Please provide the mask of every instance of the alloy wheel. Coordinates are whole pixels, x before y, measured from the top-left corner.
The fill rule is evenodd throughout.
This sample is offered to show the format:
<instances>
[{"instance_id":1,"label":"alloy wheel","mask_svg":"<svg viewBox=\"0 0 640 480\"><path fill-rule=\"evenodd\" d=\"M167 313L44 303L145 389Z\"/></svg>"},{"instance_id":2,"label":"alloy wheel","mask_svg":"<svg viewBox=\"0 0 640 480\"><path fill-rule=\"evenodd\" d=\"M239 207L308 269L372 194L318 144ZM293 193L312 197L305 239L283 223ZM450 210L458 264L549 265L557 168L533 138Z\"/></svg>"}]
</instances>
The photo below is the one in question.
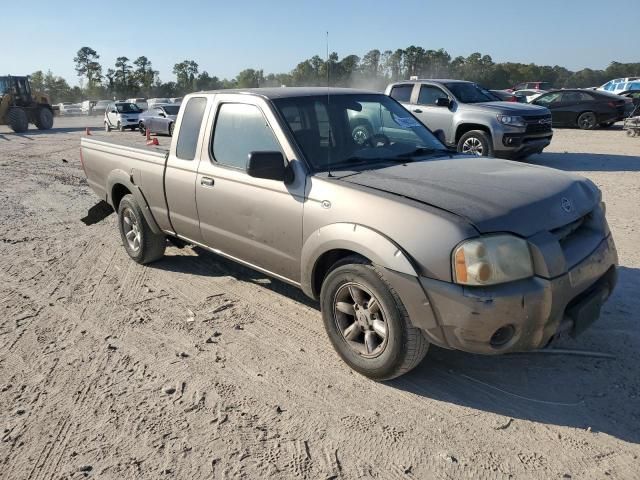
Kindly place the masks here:
<instances>
[{"instance_id":1,"label":"alloy wheel","mask_svg":"<svg viewBox=\"0 0 640 480\"><path fill-rule=\"evenodd\" d=\"M471 154L479 156L482 156L484 151L482 143L478 138L474 137L468 137L464 142L462 148L462 153Z\"/></svg>"},{"instance_id":2,"label":"alloy wheel","mask_svg":"<svg viewBox=\"0 0 640 480\"><path fill-rule=\"evenodd\" d=\"M370 290L358 283L350 282L341 286L336 293L334 299L334 316L338 330L346 342L355 352L364 357L377 357L383 352L387 345L388 333L388 324L385 318L385 314L379 301Z\"/></svg>"},{"instance_id":3,"label":"alloy wheel","mask_svg":"<svg viewBox=\"0 0 640 480\"><path fill-rule=\"evenodd\" d=\"M125 208L123 212L123 228L127 242L132 251L136 252L140 249L141 241L141 234L139 226L136 217L130 208Z\"/></svg>"}]
</instances>

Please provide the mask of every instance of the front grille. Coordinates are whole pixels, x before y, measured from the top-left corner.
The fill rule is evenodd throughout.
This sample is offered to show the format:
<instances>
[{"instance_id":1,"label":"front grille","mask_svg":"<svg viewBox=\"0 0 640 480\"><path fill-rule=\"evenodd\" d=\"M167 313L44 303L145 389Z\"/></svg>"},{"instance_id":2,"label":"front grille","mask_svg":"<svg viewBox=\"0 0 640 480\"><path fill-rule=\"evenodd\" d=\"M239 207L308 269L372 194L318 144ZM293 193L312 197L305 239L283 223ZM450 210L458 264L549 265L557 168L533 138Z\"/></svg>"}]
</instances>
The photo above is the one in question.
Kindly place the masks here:
<instances>
[{"instance_id":1,"label":"front grille","mask_svg":"<svg viewBox=\"0 0 640 480\"><path fill-rule=\"evenodd\" d=\"M551 115L538 115L536 116L530 116L524 117L527 124L526 133L546 133L552 131L551 119Z\"/></svg>"}]
</instances>

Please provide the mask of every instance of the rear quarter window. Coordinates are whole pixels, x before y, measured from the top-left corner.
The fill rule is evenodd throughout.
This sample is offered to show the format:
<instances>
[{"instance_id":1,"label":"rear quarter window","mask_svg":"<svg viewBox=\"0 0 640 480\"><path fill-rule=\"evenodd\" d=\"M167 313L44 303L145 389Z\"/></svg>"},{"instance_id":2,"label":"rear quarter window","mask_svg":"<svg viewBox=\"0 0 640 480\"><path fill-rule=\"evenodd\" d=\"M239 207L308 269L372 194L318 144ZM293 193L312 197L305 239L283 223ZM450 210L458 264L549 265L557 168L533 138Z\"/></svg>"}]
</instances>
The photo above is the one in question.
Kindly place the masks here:
<instances>
[{"instance_id":1,"label":"rear quarter window","mask_svg":"<svg viewBox=\"0 0 640 480\"><path fill-rule=\"evenodd\" d=\"M410 102L411 95L413 88L413 84L407 84L403 85L397 85L392 87L390 94L390 96L399 102L403 102L406 103Z\"/></svg>"},{"instance_id":2,"label":"rear quarter window","mask_svg":"<svg viewBox=\"0 0 640 480\"><path fill-rule=\"evenodd\" d=\"M206 105L206 98L202 97L195 97L188 100L183 116L176 145L176 157L183 160L194 160L196 151L198 139Z\"/></svg>"}]
</instances>

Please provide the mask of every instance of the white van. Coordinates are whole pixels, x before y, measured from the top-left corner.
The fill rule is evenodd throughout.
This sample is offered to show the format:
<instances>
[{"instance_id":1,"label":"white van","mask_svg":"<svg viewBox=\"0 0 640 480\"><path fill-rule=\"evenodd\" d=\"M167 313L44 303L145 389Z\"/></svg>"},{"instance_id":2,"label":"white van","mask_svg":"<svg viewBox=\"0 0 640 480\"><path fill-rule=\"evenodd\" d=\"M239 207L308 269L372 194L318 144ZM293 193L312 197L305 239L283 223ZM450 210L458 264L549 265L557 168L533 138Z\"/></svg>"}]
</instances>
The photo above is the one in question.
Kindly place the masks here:
<instances>
[{"instance_id":1,"label":"white van","mask_svg":"<svg viewBox=\"0 0 640 480\"><path fill-rule=\"evenodd\" d=\"M597 90L607 91L611 93L617 94L631 90L640 90L640 77L625 77L611 80L603 85L597 88Z\"/></svg>"}]
</instances>

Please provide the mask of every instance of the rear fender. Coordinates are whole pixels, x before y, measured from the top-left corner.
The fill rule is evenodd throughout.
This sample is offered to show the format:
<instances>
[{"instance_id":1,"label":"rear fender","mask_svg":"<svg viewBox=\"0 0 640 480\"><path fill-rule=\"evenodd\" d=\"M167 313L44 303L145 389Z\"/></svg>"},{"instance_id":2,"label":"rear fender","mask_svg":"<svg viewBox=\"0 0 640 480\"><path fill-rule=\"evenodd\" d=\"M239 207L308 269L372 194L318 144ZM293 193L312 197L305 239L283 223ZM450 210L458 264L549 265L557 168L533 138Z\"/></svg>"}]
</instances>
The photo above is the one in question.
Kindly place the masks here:
<instances>
[{"instance_id":1,"label":"rear fender","mask_svg":"<svg viewBox=\"0 0 640 480\"><path fill-rule=\"evenodd\" d=\"M139 186L135 184L135 173L129 174L122 170L114 170L108 175L107 182L107 189L106 200L115 210L116 208L112 196L114 186L119 184L124 186L131 192L141 209L147 223L152 231L157 234L162 233L152 213L145 197Z\"/></svg>"}]
</instances>

